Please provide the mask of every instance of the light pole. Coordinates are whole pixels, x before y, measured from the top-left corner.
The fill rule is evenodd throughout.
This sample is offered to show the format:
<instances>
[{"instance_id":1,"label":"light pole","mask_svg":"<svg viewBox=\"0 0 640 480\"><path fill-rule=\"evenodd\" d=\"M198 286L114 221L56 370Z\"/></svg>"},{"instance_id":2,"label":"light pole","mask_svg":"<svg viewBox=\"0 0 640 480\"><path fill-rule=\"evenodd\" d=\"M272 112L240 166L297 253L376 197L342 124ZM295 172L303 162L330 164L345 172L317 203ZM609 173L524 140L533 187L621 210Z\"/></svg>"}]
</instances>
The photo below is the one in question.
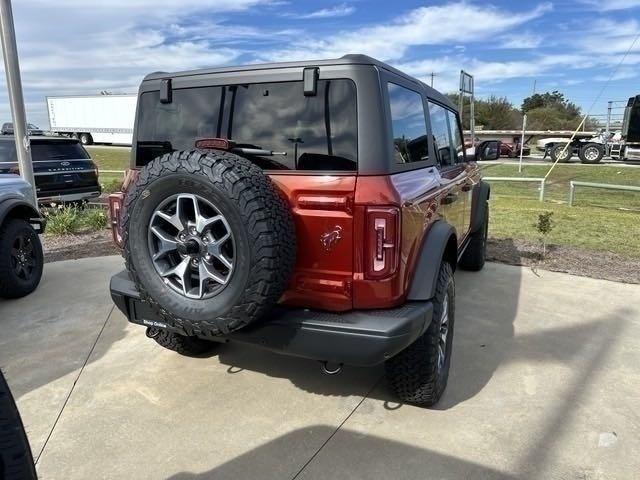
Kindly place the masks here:
<instances>
[{"instance_id":1,"label":"light pole","mask_svg":"<svg viewBox=\"0 0 640 480\"><path fill-rule=\"evenodd\" d=\"M20 73L11 2L10 0L0 0L0 34L3 53L9 100L11 108L15 142L20 174L32 187L34 205L37 209L37 200L28 133Z\"/></svg>"}]
</instances>

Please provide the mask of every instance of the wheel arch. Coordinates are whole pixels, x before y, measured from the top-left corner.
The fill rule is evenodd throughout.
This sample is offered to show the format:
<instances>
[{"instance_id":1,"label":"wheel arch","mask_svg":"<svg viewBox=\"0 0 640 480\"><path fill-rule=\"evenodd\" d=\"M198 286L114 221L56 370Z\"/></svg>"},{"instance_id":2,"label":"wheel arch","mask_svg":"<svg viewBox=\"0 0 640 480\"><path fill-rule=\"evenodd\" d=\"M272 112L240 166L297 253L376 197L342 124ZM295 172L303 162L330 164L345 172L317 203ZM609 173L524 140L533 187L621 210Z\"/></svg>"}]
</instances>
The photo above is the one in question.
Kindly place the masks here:
<instances>
[{"instance_id":1,"label":"wheel arch","mask_svg":"<svg viewBox=\"0 0 640 480\"><path fill-rule=\"evenodd\" d=\"M443 220L439 220L434 223L425 236L414 271L407 298L407 300L430 300L435 294L436 286L441 263L443 260L451 264L452 269L455 271L458 255L456 231L453 226Z\"/></svg>"},{"instance_id":2,"label":"wheel arch","mask_svg":"<svg viewBox=\"0 0 640 480\"><path fill-rule=\"evenodd\" d=\"M18 198L12 198L4 201L0 202L0 225L4 224L7 219L14 218L22 219L34 224L40 225L40 234L44 229L44 222L39 212L34 207L34 206L22 199Z\"/></svg>"}]
</instances>

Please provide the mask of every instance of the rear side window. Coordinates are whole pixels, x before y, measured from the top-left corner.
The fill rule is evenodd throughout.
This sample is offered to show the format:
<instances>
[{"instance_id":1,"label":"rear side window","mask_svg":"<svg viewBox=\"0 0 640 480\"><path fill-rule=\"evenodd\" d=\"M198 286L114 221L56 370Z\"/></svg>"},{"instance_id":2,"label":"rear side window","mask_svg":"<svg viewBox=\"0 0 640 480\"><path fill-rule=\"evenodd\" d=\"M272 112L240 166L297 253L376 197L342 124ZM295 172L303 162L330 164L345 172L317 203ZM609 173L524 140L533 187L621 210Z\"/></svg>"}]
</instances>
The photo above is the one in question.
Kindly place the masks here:
<instances>
[{"instance_id":1,"label":"rear side window","mask_svg":"<svg viewBox=\"0 0 640 480\"><path fill-rule=\"evenodd\" d=\"M450 110L447 110L447 115L448 123L451 134L452 146L455 156L457 162L465 162L465 154L463 146L463 139L461 130L458 122L458 118L456 114Z\"/></svg>"},{"instance_id":2,"label":"rear side window","mask_svg":"<svg viewBox=\"0 0 640 480\"><path fill-rule=\"evenodd\" d=\"M138 163L143 164L168 151L192 149L197 138L220 137L232 139L237 147L267 150L275 152L272 156L251 156L253 162L265 169L345 171L357 170L357 135L356 90L352 80L334 80L319 80L316 96L304 96L302 82L286 82L209 87L173 90L172 104L160 104L158 92L148 92L141 95L137 135Z\"/></svg>"},{"instance_id":3,"label":"rear side window","mask_svg":"<svg viewBox=\"0 0 640 480\"><path fill-rule=\"evenodd\" d=\"M434 146L441 167L447 167L455 164L456 154L453 146L454 142L450 126L449 115L450 111L439 105L429 102L429 113L433 138Z\"/></svg>"},{"instance_id":4,"label":"rear side window","mask_svg":"<svg viewBox=\"0 0 640 480\"><path fill-rule=\"evenodd\" d=\"M392 83L388 83L388 90L393 134L395 163L402 164L428 160L428 139L424 107L421 95L416 92Z\"/></svg>"},{"instance_id":5,"label":"rear side window","mask_svg":"<svg viewBox=\"0 0 640 480\"><path fill-rule=\"evenodd\" d=\"M79 143L62 142L37 143L31 142L32 161L53 160L89 159L90 158L87 152Z\"/></svg>"}]
</instances>

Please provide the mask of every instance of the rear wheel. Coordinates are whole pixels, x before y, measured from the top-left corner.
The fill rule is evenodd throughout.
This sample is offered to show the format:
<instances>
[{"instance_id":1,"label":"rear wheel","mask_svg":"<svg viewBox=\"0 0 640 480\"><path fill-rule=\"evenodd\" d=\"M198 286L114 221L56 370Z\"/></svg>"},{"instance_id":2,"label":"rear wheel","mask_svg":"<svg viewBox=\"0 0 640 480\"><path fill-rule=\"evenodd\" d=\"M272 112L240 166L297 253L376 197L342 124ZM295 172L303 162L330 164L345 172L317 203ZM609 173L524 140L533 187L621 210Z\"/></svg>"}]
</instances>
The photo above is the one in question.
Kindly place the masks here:
<instances>
[{"instance_id":1,"label":"rear wheel","mask_svg":"<svg viewBox=\"0 0 640 480\"><path fill-rule=\"evenodd\" d=\"M595 164L600 162L604 155L604 146L600 144L594 143L589 143L581 148L579 152L579 158L583 164Z\"/></svg>"},{"instance_id":2,"label":"rear wheel","mask_svg":"<svg viewBox=\"0 0 640 480\"><path fill-rule=\"evenodd\" d=\"M453 272L451 265L447 262L443 262L440 268L435 296L432 301L434 306L432 320L426 332L407 348L386 362L386 375L391 388L400 399L406 402L426 406L432 406L438 402L445 390L448 378L452 349L455 305L455 292Z\"/></svg>"},{"instance_id":3,"label":"rear wheel","mask_svg":"<svg viewBox=\"0 0 640 480\"><path fill-rule=\"evenodd\" d=\"M554 162L563 163L568 163L572 156L572 149L571 145L567 146L564 144L560 144L552 147L550 152L551 158Z\"/></svg>"},{"instance_id":4,"label":"rear wheel","mask_svg":"<svg viewBox=\"0 0 640 480\"><path fill-rule=\"evenodd\" d=\"M18 298L29 294L37 288L42 275L44 259L42 247L38 235L29 223L21 219L9 219L0 229L0 297L7 298Z\"/></svg>"}]
</instances>

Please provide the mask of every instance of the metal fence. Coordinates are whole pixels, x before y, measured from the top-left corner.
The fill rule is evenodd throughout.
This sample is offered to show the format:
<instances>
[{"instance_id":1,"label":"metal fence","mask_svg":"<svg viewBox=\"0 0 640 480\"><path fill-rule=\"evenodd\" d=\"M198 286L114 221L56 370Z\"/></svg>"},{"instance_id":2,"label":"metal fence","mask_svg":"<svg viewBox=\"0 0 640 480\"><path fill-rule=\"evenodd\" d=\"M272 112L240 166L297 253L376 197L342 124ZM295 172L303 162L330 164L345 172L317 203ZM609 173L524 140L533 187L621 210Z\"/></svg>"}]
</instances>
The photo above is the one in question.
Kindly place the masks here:
<instances>
[{"instance_id":1,"label":"metal fence","mask_svg":"<svg viewBox=\"0 0 640 480\"><path fill-rule=\"evenodd\" d=\"M497 181L520 182L527 182L538 183L540 184L539 193L539 201L544 201L545 191L545 178L538 178L516 177L483 177L484 180L491 181Z\"/></svg>"},{"instance_id":2,"label":"metal fence","mask_svg":"<svg viewBox=\"0 0 640 480\"><path fill-rule=\"evenodd\" d=\"M578 181L570 181L570 187L568 201L568 205L572 207L575 199L575 191L577 186L593 188L607 189L612 190L629 191L640 192L640 186L621 185L601 183L597 183Z\"/></svg>"}]
</instances>

